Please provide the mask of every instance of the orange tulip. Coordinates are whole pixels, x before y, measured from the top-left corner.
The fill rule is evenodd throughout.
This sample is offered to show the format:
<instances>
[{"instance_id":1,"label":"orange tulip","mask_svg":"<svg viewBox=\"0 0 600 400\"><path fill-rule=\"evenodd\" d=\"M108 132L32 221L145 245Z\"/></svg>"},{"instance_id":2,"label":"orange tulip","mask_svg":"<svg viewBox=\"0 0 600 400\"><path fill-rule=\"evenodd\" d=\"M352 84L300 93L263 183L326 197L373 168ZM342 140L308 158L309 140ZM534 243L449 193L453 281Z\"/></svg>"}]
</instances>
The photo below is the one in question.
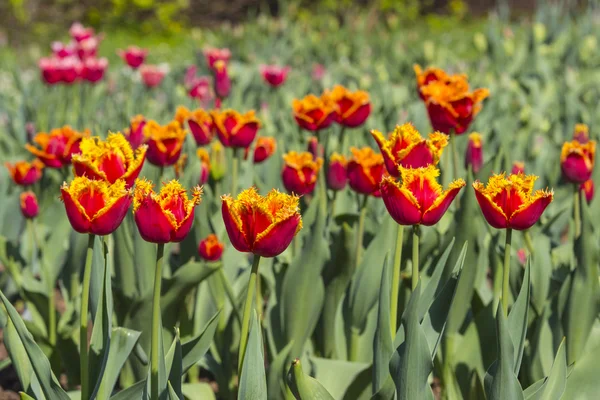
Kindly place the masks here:
<instances>
[{"instance_id":1,"label":"orange tulip","mask_svg":"<svg viewBox=\"0 0 600 400\"><path fill-rule=\"evenodd\" d=\"M259 195L255 187L242 191L235 199L228 195L222 196L222 213L226 229L232 245L240 252L250 252L263 257L273 257L282 253L289 245L294 237L302 227L302 222L299 210L299 197L278 192L275 188L265 196Z\"/></svg>"},{"instance_id":2,"label":"orange tulip","mask_svg":"<svg viewBox=\"0 0 600 400\"><path fill-rule=\"evenodd\" d=\"M185 140L186 132L177 121L171 121L169 124L162 126L153 120L148 120L143 129L143 133L147 140L148 148L147 157L149 162L157 166L164 166L173 165L179 158L181 154L183 144Z\"/></svg>"},{"instance_id":3,"label":"orange tulip","mask_svg":"<svg viewBox=\"0 0 600 400\"><path fill-rule=\"evenodd\" d=\"M538 221L543 212L553 199L553 191L539 190L533 192L533 185L538 176L519 174L512 174L507 176L503 173L489 178L487 186L478 181L472 183L475 193L484 217L491 226L498 229L510 229L523 230L528 229Z\"/></svg>"},{"instance_id":4,"label":"orange tulip","mask_svg":"<svg viewBox=\"0 0 600 400\"><path fill-rule=\"evenodd\" d=\"M449 75L443 70L438 68L432 67L428 67L423 71L420 65L415 64L413 67L417 80L417 88L419 96L424 100L424 98L421 92L421 89L426 86L430 83L435 81L439 81L446 82L450 79L450 75Z\"/></svg>"},{"instance_id":5,"label":"orange tulip","mask_svg":"<svg viewBox=\"0 0 600 400\"><path fill-rule=\"evenodd\" d=\"M401 225L421 225L430 226L436 224L444 214L462 187L466 184L464 180L460 179L451 182L448 189L444 191L436 179L439 175L439 170L433 165L414 169L408 169L400 166L400 182L392 177L386 177L382 180L381 187L382 198L389 213L396 222Z\"/></svg>"},{"instance_id":6,"label":"orange tulip","mask_svg":"<svg viewBox=\"0 0 600 400\"><path fill-rule=\"evenodd\" d=\"M257 138L253 156L253 162L256 164L261 163L266 160L273 155L277 147L277 143L274 137L267 137L259 136ZM245 158L247 158L249 153L250 147L246 148Z\"/></svg>"},{"instance_id":7,"label":"orange tulip","mask_svg":"<svg viewBox=\"0 0 600 400\"><path fill-rule=\"evenodd\" d=\"M45 165L38 159L36 159L31 162L23 161L18 161L13 164L7 162L5 165L9 172L13 181L18 185L25 186L30 186L37 182L42 176L42 171Z\"/></svg>"},{"instance_id":8,"label":"orange tulip","mask_svg":"<svg viewBox=\"0 0 600 400\"><path fill-rule=\"evenodd\" d=\"M86 129L82 132L75 131L69 126L64 126L61 128L54 129L47 133L43 132L36 135L33 140L39 147L28 144L25 145L26 149L41 160L47 167L54 168L60 168L71 163L72 154L80 153L79 143L85 137L90 136L90 131Z\"/></svg>"}]
</instances>

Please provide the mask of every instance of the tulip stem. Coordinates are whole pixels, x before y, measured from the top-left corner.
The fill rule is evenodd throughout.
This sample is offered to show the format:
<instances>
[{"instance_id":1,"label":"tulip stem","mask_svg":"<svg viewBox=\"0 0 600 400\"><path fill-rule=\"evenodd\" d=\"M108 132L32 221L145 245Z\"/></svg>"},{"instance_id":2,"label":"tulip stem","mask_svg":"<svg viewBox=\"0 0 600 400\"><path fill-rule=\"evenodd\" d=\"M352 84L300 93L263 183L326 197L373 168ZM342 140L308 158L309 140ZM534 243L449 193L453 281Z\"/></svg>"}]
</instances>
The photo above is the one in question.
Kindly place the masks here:
<instances>
[{"instance_id":1,"label":"tulip stem","mask_svg":"<svg viewBox=\"0 0 600 400\"><path fill-rule=\"evenodd\" d=\"M530 256L533 256L534 254L534 247L529 230L525 230L524 232L524 236L525 244L529 252Z\"/></svg>"},{"instance_id":2,"label":"tulip stem","mask_svg":"<svg viewBox=\"0 0 600 400\"><path fill-rule=\"evenodd\" d=\"M238 358L238 375L242 376L241 374L248 338L250 319L255 292L259 265L261 256L257 255L254 255L250 278L248 284L246 301L245 303L241 330L239 351Z\"/></svg>"},{"instance_id":3,"label":"tulip stem","mask_svg":"<svg viewBox=\"0 0 600 400\"><path fill-rule=\"evenodd\" d=\"M392 338L394 338L396 334L397 326L398 300L400 283L401 261L402 254L403 236L404 229L403 225L397 225L397 236L395 253L394 257L394 261L392 283L391 296L390 319L390 323Z\"/></svg>"},{"instance_id":4,"label":"tulip stem","mask_svg":"<svg viewBox=\"0 0 600 400\"><path fill-rule=\"evenodd\" d=\"M364 196L360 210L359 222L358 226L355 259L355 270L357 270L360 264L361 259L362 255L363 237L364 233L364 227L366 216L367 207L366 207L368 199L368 195L364 195Z\"/></svg>"},{"instance_id":5,"label":"tulip stem","mask_svg":"<svg viewBox=\"0 0 600 400\"><path fill-rule=\"evenodd\" d=\"M581 224L580 195L581 197L580 191L580 187L577 183L574 186L574 219L575 235L575 239L579 238L581 234Z\"/></svg>"},{"instance_id":6,"label":"tulip stem","mask_svg":"<svg viewBox=\"0 0 600 400\"><path fill-rule=\"evenodd\" d=\"M458 159L458 155L456 147L456 135L453 130L450 134L450 141L453 160L453 175L452 180L449 181L455 180L458 179L458 165L459 163Z\"/></svg>"},{"instance_id":7,"label":"tulip stem","mask_svg":"<svg viewBox=\"0 0 600 400\"><path fill-rule=\"evenodd\" d=\"M157 243L157 250L153 293L152 314L151 348L151 400L159 400L159 384L158 380L159 370L159 344L161 324L160 303L161 290L162 272L162 267L164 255L164 243Z\"/></svg>"},{"instance_id":8,"label":"tulip stem","mask_svg":"<svg viewBox=\"0 0 600 400\"><path fill-rule=\"evenodd\" d=\"M413 292L416 287L418 283L419 277L419 244L420 230L419 225L413 225L413 231L412 254L412 268L411 285Z\"/></svg>"},{"instance_id":9,"label":"tulip stem","mask_svg":"<svg viewBox=\"0 0 600 400\"><path fill-rule=\"evenodd\" d=\"M80 318L80 369L81 391L81 399L89 399L88 376L88 352L87 348L88 334L88 315L89 293L95 238L95 234L89 234L88 239L88 244L84 269L81 303Z\"/></svg>"},{"instance_id":10,"label":"tulip stem","mask_svg":"<svg viewBox=\"0 0 600 400\"><path fill-rule=\"evenodd\" d=\"M236 194L237 187L238 171L239 164L238 153L238 149L234 147L233 150L232 168L231 183L231 196L235 196Z\"/></svg>"},{"instance_id":11,"label":"tulip stem","mask_svg":"<svg viewBox=\"0 0 600 400\"><path fill-rule=\"evenodd\" d=\"M511 250L512 230L511 228L507 228L506 233L505 250L503 272L502 298L502 305L505 316L509 315L508 314L508 305L510 273Z\"/></svg>"}]
</instances>

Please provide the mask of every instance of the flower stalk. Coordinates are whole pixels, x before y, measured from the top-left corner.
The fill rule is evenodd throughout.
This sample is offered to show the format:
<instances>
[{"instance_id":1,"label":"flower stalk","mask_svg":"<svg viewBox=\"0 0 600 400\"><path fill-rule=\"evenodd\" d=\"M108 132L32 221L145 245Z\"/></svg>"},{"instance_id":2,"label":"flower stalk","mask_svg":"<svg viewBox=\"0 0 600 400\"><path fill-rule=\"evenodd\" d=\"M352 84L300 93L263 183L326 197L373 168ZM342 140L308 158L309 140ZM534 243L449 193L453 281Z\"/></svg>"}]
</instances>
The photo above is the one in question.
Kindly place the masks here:
<instances>
[{"instance_id":1,"label":"flower stalk","mask_svg":"<svg viewBox=\"0 0 600 400\"><path fill-rule=\"evenodd\" d=\"M395 253L394 258L393 274L392 281L391 296L390 319L390 324L392 337L395 337L397 328L398 298L399 296L400 279L401 267L402 250L404 227L403 225L397 225L397 236Z\"/></svg>"},{"instance_id":2,"label":"flower stalk","mask_svg":"<svg viewBox=\"0 0 600 400\"><path fill-rule=\"evenodd\" d=\"M158 243L155 269L153 296L152 311L151 351L151 400L159 400L159 384L158 380L159 366L159 342L161 325L160 304L162 273L162 267L164 255L164 243Z\"/></svg>"},{"instance_id":3,"label":"flower stalk","mask_svg":"<svg viewBox=\"0 0 600 400\"><path fill-rule=\"evenodd\" d=\"M502 305L503 311L506 317L508 314L508 310L510 274L511 248L512 234L512 229L507 227L506 232L505 250L504 259L503 273L502 296Z\"/></svg>"},{"instance_id":4,"label":"flower stalk","mask_svg":"<svg viewBox=\"0 0 600 400\"><path fill-rule=\"evenodd\" d=\"M82 291L80 315L80 369L81 391L81 398L85 399L89 398L88 365L88 351L87 347L88 335L88 314L89 294L91 275L92 264L95 238L95 234L89 234L85 265L84 270Z\"/></svg>"},{"instance_id":5,"label":"flower stalk","mask_svg":"<svg viewBox=\"0 0 600 400\"><path fill-rule=\"evenodd\" d=\"M580 189L580 185L576 183L573 185L574 187L573 203L574 207L574 225L575 239L579 238L581 234L581 209L580 200L581 194Z\"/></svg>"},{"instance_id":6,"label":"flower stalk","mask_svg":"<svg viewBox=\"0 0 600 400\"><path fill-rule=\"evenodd\" d=\"M414 291L418 283L419 277L419 249L420 225L413 225L413 231L412 254L412 266L411 287L413 291Z\"/></svg>"},{"instance_id":7,"label":"flower stalk","mask_svg":"<svg viewBox=\"0 0 600 400\"><path fill-rule=\"evenodd\" d=\"M238 359L238 374L241 375L246 348L247 346L251 313L254 300L258 270L261 256L257 255L254 255L250 278L248 283L247 294L244 309L240 339Z\"/></svg>"}]
</instances>

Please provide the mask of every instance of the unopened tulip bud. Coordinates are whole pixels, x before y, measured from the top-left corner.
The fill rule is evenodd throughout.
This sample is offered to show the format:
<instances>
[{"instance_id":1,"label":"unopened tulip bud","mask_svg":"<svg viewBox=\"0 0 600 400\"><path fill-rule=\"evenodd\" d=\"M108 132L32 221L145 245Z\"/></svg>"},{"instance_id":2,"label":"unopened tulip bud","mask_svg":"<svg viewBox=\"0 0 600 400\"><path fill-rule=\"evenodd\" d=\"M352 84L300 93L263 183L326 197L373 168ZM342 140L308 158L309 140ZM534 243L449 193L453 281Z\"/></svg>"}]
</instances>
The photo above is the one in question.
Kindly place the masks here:
<instances>
[{"instance_id":1,"label":"unopened tulip bud","mask_svg":"<svg viewBox=\"0 0 600 400\"><path fill-rule=\"evenodd\" d=\"M593 199L595 191L595 187L594 183L592 179L588 179L588 180L581 184L580 189L584 193L587 203L590 204Z\"/></svg>"},{"instance_id":2,"label":"unopened tulip bud","mask_svg":"<svg viewBox=\"0 0 600 400\"><path fill-rule=\"evenodd\" d=\"M314 158L323 157L324 152L324 148L323 147L318 141L317 137L315 136L309 138L307 147L307 151L311 153L312 154Z\"/></svg>"},{"instance_id":3,"label":"unopened tulip bud","mask_svg":"<svg viewBox=\"0 0 600 400\"><path fill-rule=\"evenodd\" d=\"M465 169L470 165L474 174L477 174L481 168L483 164L482 143L481 135L477 133L473 133L469 135L469 139L465 155Z\"/></svg>"},{"instance_id":4,"label":"unopened tulip bud","mask_svg":"<svg viewBox=\"0 0 600 400\"><path fill-rule=\"evenodd\" d=\"M208 180L210 173L210 158L208 152L202 148L197 149L197 155L200 161L200 172L199 185L204 185Z\"/></svg>"},{"instance_id":5,"label":"unopened tulip bud","mask_svg":"<svg viewBox=\"0 0 600 400\"><path fill-rule=\"evenodd\" d=\"M221 60L215 62L214 67L214 89L216 94L218 98L222 99L227 98L229 94L231 89L231 82L228 74L227 67L225 62Z\"/></svg>"},{"instance_id":6,"label":"unopened tulip bud","mask_svg":"<svg viewBox=\"0 0 600 400\"><path fill-rule=\"evenodd\" d=\"M525 173L525 166L524 162L520 161L514 161L513 164L511 172L511 174L517 175L515 174Z\"/></svg>"},{"instance_id":7,"label":"unopened tulip bud","mask_svg":"<svg viewBox=\"0 0 600 400\"><path fill-rule=\"evenodd\" d=\"M583 144L589 142L589 129L587 125L585 124L576 124L574 130L573 135L573 139Z\"/></svg>"},{"instance_id":8,"label":"unopened tulip bud","mask_svg":"<svg viewBox=\"0 0 600 400\"><path fill-rule=\"evenodd\" d=\"M38 215L39 211L39 207L36 195L32 191L23 192L20 196L20 205L21 211L24 217L28 219L34 218Z\"/></svg>"},{"instance_id":9,"label":"unopened tulip bud","mask_svg":"<svg viewBox=\"0 0 600 400\"><path fill-rule=\"evenodd\" d=\"M337 153L333 153L330 158L329 165L327 169L327 184L328 188L335 191L339 191L344 189L346 185L348 180L347 169L347 161L345 157Z\"/></svg>"},{"instance_id":10,"label":"unopened tulip bud","mask_svg":"<svg viewBox=\"0 0 600 400\"><path fill-rule=\"evenodd\" d=\"M224 249L224 244L218 240L218 237L214 234L210 234L203 240L199 243L198 252L200 256L203 260L210 261L216 261L220 260Z\"/></svg>"}]
</instances>

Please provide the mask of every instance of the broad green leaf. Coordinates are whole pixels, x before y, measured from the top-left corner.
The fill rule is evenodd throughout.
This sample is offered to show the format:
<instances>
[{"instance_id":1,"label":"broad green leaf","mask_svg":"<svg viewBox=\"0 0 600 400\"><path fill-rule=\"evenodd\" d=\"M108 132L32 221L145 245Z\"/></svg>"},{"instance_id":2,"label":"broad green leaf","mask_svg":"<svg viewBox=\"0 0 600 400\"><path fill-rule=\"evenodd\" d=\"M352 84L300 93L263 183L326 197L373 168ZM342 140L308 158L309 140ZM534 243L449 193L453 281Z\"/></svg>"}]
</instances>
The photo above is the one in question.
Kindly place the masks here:
<instances>
[{"instance_id":1,"label":"broad green leaf","mask_svg":"<svg viewBox=\"0 0 600 400\"><path fill-rule=\"evenodd\" d=\"M389 265L386 257L381 275L378 311L377 330L374 339L372 393L374 394L380 392L380 398L392 399L395 392L389 369L389 362L394 350L390 327L395 331L395 327L391 327L390 314L390 308L391 298L390 287L391 277Z\"/></svg>"},{"instance_id":2,"label":"broad green leaf","mask_svg":"<svg viewBox=\"0 0 600 400\"><path fill-rule=\"evenodd\" d=\"M293 346L293 342L290 342L285 348L274 357L267 371L267 386L268 398L273 400L281 398L284 394L286 390L285 377L287 373L285 369L290 352Z\"/></svg>"},{"instance_id":3,"label":"broad green leaf","mask_svg":"<svg viewBox=\"0 0 600 400\"><path fill-rule=\"evenodd\" d=\"M179 333L179 329L176 328L176 332L172 347L173 350L170 349L165 359L166 368L169 374L168 378L169 392L173 391L176 396L183 398L182 389L181 390L182 382L183 368L182 363L183 359L182 354L182 348ZM172 357L170 361L168 361L172 352Z\"/></svg>"},{"instance_id":4,"label":"broad green leaf","mask_svg":"<svg viewBox=\"0 0 600 400\"><path fill-rule=\"evenodd\" d=\"M97 399L108 399L112 393L119 376L120 371L137 343L140 336L140 332L135 331L120 327L112 329L110 340L110 346L108 352L108 357L106 361L106 367L102 376L100 384L97 393Z\"/></svg>"},{"instance_id":5,"label":"broad green leaf","mask_svg":"<svg viewBox=\"0 0 600 400\"><path fill-rule=\"evenodd\" d=\"M564 399L593 398L600 392L600 381L598 378L597 369L598 361L600 358L600 320L596 320L583 352L583 357L575 363L568 377L566 390L563 397Z\"/></svg>"},{"instance_id":6,"label":"broad green leaf","mask_svg":"<svg viewBox=\"0 0 600 400\"><path fill-rule=\"evenodd\" d=\"M361 399L367 397L371 394L372 367L367 363L357 362L353 362L342 360L334 360L316 357L312 357L309 362L313 367L312 374L319 383L336 399Z\"/></svg>"},{"instance_id":7,"label":"broad green leaf","mask_svg":"<svg viewBox=\"0 0 600 400\"><path fill-rule=\"evenodd\" d=\"M183 400L183 397L178 395L173 388L170 381L167 382L168 390L168 394L169 400Z\"/></svg>"},{"instance_id":8,"label":"broad green leaf","mask_svg":"<svg viewBox=\"0 0 600 400\"><path fill-rule=\"evenodd\" d=\"M32 368L33 374L38 381L42 391L45 397L51 399L64 400L68 400L69 398L65 391L60 386L56 378L52 372L49 361L35 342L33 338L26 328L25 325L15 309L0 290L0 297L5 307L8 317L13 325L24 348Z\"/></svg>"},{"instance_id":9,"label":"broad green leaf","mask_svg":"<svg viewBox=\"0 0 600 400\"><path fill-rule=\"evenodd\" d=\"M419 306L419 316L422 318L427 312L434 300L443 289L449 276L456 267L451 265L448 259L455 243L455 239L453 238L448 245L438 260L433 270L433 274L427 282L422 294ZM461 260L464 260L464 253L466 253L466 242L456 261L460 266L458 270L462 269L462 264Z\"/></svg>"},{"instance_id":10,"label":"broad green leaf","mask_svg":"<svg viewBox=\"0 0 600 400\"><path fill-rule=\"evenodd\" d=\"M238 395L238 400L267 400L267 389L265 367L263 352L263 345L260 325L255 310L253 310L252 318L247 348L241 373Z\"/></svg>"},{"instance_id":11,"label":"broad green leaf","mask_svg":"<svg viewBox=\"0 0 600 400\"><path fill-rule=\"evenodd\" d=\"M147 384L146 380L138 382L131 386L119 392L110 398L112 400L124 400L137 399L141 399L144 392Z\"/></svg>"},{"instance_id":12,"label":"broad green leaf","mask_svg":"<svg viewBox=\"0 0 600 400\"><path fill-rule=\"evenodd\" d=\"M560 400L562 397L566 387L567 381L567 370L565 346L565 342L564 338L559 347L550 373L544 386L543 391L539 399L544 400Z\"/></svg>"},{"instance_id":13,"label":"broad green leaf","mask_svg":"<svg viewBox=\"0 0 600 400\"><path fill-rule=\"evenodd\" d=\"M290 367L287 378L289 387L293 394L296 400L334 400L334 398L317 380L309 376L304 373L299 359L295 359Z\"/></svg>"},{"instance_id":14,"label":"broad green leaf","mask_svg":"<svg viewBox=\"0 0 600 400\"><path fill-rule=\"evenodd\" d=\"M208 383L190 383L182 385L183 394L187 400L215 400L216 398L212 388Z\"/></svg>"},{"instance_id":15,"label":"broad green leaf","mask_svg":"<svg viewBox=\"0 0 600 400\"><path fill-rule=\"evenodd\" d=\"M182 373L186 372L202 358L208 350L213 340L214 335L217 328L219 312L217 312L208 322L202 332L194 338L182 344Z\"/></svg>"},{"instance_id":16,"label":"broad green leaf","mask_svg":"<svg viewBox=\"0 0 600 400\"><path fill-rule=\"evenodd\" d=\"M508 315L507 324L508 329L514 348L514 373L518 376L521 365L526 338L528 319L528 314L530 295L530 281L531 259L528 259L523 281L522 285L516 300Z\"/></svg>"}]
</instances>

